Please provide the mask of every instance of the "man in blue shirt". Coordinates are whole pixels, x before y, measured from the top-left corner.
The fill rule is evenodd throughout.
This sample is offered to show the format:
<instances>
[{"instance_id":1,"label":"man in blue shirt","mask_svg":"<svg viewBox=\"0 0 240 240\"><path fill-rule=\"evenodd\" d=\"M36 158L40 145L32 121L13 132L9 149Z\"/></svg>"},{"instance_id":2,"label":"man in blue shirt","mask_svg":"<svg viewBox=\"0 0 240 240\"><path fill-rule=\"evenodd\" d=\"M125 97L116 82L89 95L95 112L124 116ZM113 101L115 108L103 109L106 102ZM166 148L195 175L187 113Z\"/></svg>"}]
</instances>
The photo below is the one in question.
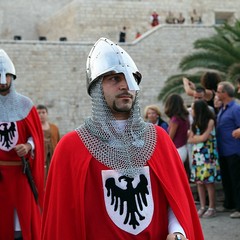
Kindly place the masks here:
<instances>
[{"instance_id":1,"label":"man in blue shirt","mask_svg":"<svg viewBox=\"0 0 240 240\"><path fill-rule=\"evenodd\" d=\"M217 90L217 94L218 98L222 101L223 105L218 114L217 119L217 138L220 161L221 172L222 176L223 189L225 194L224 208L229 209L236 209L236 211L229 216L232 218L240 218L240 105L235 102L234 98L235 88L231 83L227 82L219 82Z\"/></svg>"}]
</instances>

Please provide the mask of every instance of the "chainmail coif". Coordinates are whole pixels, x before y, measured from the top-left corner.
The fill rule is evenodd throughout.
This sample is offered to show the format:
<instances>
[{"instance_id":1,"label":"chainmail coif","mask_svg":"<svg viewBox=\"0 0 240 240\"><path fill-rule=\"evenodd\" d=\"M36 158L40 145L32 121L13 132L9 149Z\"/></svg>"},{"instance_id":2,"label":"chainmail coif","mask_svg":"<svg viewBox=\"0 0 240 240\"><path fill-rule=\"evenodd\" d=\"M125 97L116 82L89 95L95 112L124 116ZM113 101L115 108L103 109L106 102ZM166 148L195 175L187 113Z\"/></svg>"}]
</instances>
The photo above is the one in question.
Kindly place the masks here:
<instances>
[{"instance_id":1,"label":"chainmail coif","mask_svg":"<svg viewBox=\"0 0 240 240\"><path fill-rule=\"evenodd\" d=\"M153 153L156 143L156 131L154 125L144 122L140 114L140 109L139 105L138 94L136 94L136 98L129 118L126 122L126 125L124 131L120 131L114 117L103 96L102 84L102 80L100 80L95 82L91 88L92 106L92 116L86 119L83 125L76 129L76 131L83 142L93 156L93 157L106 166L112 169L116 170L129 177L133 177L139 173L139 171L146 163L150 158Z\"/></svg>"},{"instance_id":2,"label":"chainmail coif","mask_svg":"<svg viewBox=\"0 0 240 240\"><path fill-rule=\"evenodd\" d=\"M13 79L12 81L10 91L6 96L0 95L0 122L13 122L21 120L25 118L26 118L30 111L33 106L33 102L27 97L22 95L21 94L16 92L13 83Z\"/></svg>"}]
</instances>

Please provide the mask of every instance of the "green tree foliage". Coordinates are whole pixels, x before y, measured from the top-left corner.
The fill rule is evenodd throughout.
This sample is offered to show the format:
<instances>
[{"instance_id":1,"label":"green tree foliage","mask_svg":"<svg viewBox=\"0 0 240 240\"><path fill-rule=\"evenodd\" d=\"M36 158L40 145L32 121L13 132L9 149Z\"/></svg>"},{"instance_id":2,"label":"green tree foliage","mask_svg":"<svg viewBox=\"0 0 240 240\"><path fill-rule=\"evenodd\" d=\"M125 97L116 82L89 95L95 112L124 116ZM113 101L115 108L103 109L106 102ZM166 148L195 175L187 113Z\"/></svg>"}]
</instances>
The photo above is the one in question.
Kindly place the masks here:
<instances>
[{"instance_id":1,"label":"green tree foliage","mask_svg":"<svg viewBox=\"0 0 240 240\"><path fill-rule=\"evenodd\" d=\"M194 49L197 50L193 53L184 57L180 62L179 67L183 73L175 75L169 77L166 81L164 86L158 96L159 100L165 101L168 95L172 93L181 93L184 91L182 81L182 77L185 76L197 85L201 84L199 80L202 74L207 71L213 71L219 73L224 80L229 81L234 83L236 77L240 75L240 20L239 20L232 26L227 23L223 25L214 27L216 32L212 37L199 39L194 42Z\"/></svg>"}]
</instances>

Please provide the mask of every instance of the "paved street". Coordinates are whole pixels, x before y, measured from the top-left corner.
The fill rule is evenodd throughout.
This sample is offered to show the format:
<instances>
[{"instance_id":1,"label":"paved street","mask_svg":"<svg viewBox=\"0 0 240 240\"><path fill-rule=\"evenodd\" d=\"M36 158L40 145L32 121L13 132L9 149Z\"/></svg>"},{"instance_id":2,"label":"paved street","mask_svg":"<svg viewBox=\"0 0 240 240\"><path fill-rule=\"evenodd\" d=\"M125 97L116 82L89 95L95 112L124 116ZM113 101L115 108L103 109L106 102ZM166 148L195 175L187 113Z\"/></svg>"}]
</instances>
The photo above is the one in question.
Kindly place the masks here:
<instances>
[{"instance_id":1,"label":"paved street","mask_svg":"<svg viewBox=\"0 0 240 240\"><path fill-rule=\"evenodd\" d=\"M217 216L213 218L207 219L201 218L201 223L205 239L206 240L240 240L240 218L236 219L233 219L229 217L230 213L228 212L217 212ZM224 197L222 189L222 185L219 183L217 184L216 185L216 204L217 208L221 206L222 206ZM195 185L191 184L191 187L195 197L197 196L197 191ZM200 207L198 203L196 204L197 210ZM198 240L196 236L195 240Z\"/></svg>"},{"instance_id":2,"label":"paved street","mask_svg":"<svg viewBox=\"0 0 240 240\"><path fill-rule=\"evenodd\" d=\"M213 218L209 219L201 219L202 228L204 233L205 240L240 240L240 218L238 219L231 219L229 216L230 213L217 213L217 216Z\"/></svg>"}]
</instances>

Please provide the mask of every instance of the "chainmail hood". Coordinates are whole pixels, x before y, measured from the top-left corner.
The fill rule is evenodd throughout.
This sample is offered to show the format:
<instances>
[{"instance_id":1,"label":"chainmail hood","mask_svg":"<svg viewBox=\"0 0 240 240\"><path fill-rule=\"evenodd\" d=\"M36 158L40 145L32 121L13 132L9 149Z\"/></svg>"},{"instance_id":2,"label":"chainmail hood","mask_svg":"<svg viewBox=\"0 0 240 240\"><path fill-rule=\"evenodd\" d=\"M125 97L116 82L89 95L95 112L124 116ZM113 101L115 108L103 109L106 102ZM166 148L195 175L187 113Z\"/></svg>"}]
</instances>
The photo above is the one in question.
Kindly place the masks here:
<instances>
[{"instance_id":1,"label":"chainmail hood","mask_svg":"<svg viewBox=\"0 0 240 240\"><path fill-rule=\"evenodd\" d=\"M11 122L18 121L23 119L27 116L31 109L33 105L32 101L28 98L16 92L14 88L13 79L16 79L16 75L15 68L11 60L7 54L3 49L0 49L0 71L1 79L0 83L2 84L6 84L6 74L11 74L12 78L11 81L11 85L8 94L4 96L0 94L0 122Z\"/></svg>"},{"instance_id":2,"label":"chainmail hood","mask_svg":"<svg viewBox=\"0 0 240 240\"><path fill-rule=\"evenodd\" d=\"M25 96L22 95L16 92L13 85L13 79L12 81L9 94L5 95L7 96L0 95L0 121L3 122L12 122L21 120L25 118L26 118L30 111L33 106L33 104L31 100Z\"/></svg>"},{"instance_id":3,"label":"chainmail hood","mask_svg":"<svg viewBox=\"0 0 240 240\"><path fill-rule=\"evenodd\" d=\"M130 116L126 121L124 130L121 131L113 115L104 98L102 87L102 79L94 82L90 90L90 94L92 98L92 116L86 119L83 125L76 129L76 131L83 142L93 156L95 158L106 166L122 173L127 176L135 176L150 158L153 153L156 143L156 131L154 125L144 122L140 114L140 110L138 96L137 92L136 97Z\"/></svg>"}]
</instances>

